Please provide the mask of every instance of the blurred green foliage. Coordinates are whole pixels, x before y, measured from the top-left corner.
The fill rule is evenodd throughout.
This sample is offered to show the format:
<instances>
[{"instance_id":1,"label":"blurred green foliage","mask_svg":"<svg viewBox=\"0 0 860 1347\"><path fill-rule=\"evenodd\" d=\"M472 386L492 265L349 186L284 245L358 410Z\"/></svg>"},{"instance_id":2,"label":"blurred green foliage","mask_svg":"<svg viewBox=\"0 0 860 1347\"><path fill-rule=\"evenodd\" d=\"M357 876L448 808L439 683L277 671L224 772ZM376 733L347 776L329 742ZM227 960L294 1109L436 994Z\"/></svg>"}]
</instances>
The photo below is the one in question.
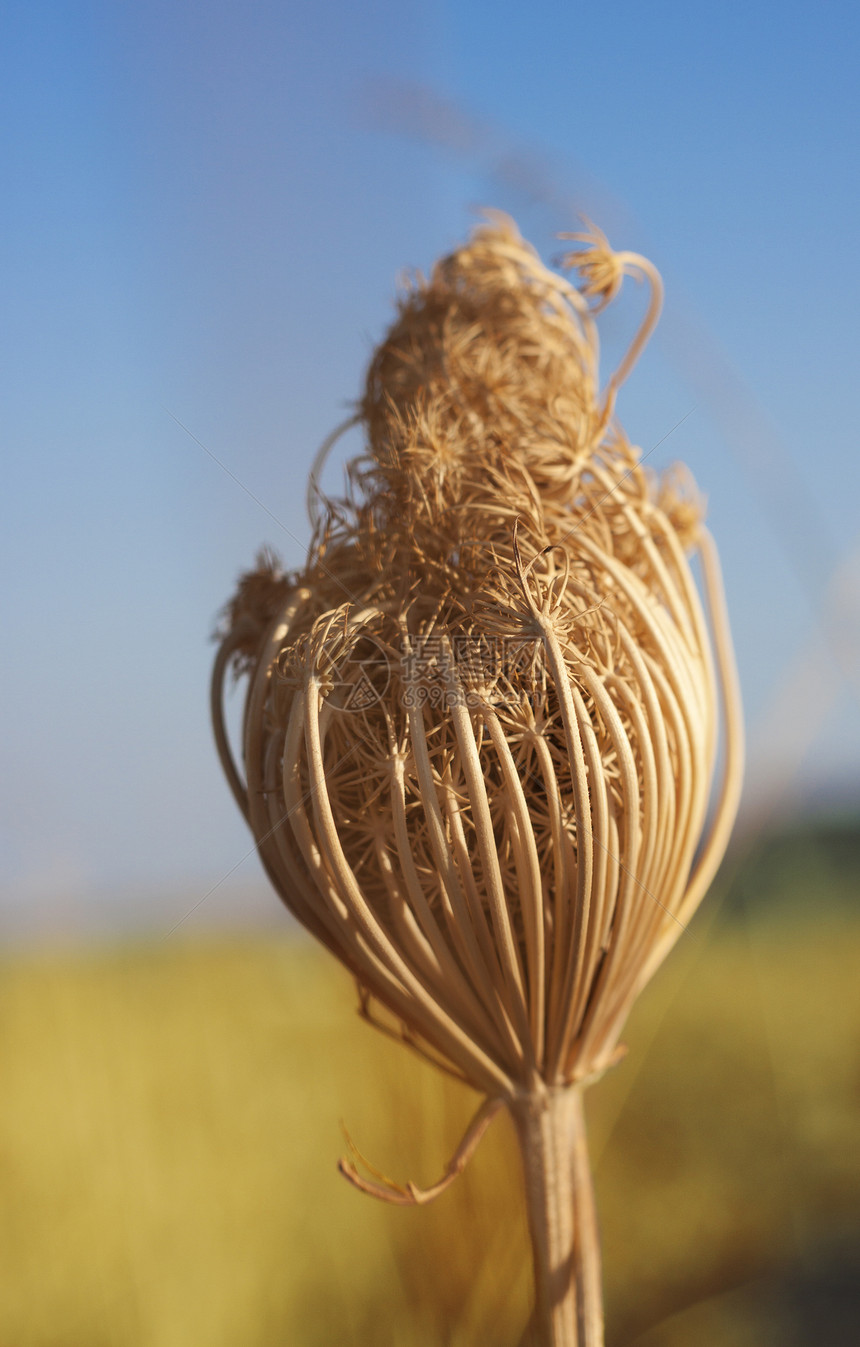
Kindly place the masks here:
<instances>
[{"instance_id":1,"label":"blurred green foliage","mask_svg":"<svg viewBox=\"0 0 860 1347\"><path fill-rule=\"evenodd\" d=\"M720 917L727 919L771 908L785 916L806 911L811 903L843 908L848 912L860 913L860 815L836 816L806 822L799 820L792 828L764 834L729 854L720 883L725 899L720 906Z\"/></svg>"},{"instance_id":2,"label":"blurred green foliage","mask_svg":"<svg viewBox=\"0 0 860 1347\"><path fill-rule=\"evenodd\" d=\"M495 1122L472 1163L450 1191L424 1210L390 1208L352 1191L336 1172L343 1120L362 1151L390 1177L426 1184L438 1177L477 1100L359 1020L350 979L325 955L298 938L253 937L9 957L0 980L0 1347L391 1347L517 1347L526 1324L531 1287L515 1142L506 1118ZM721 921L713 898L643 997L629 1025L627 1059L589 1093L589 1118L604 1242L609 1347L795 1346L815 1342L860 1342L858 1304L844 1287L857 1281L860 1222L860 916L819 888L783 907L727 902Z\"/></svg>"}]
</instances>

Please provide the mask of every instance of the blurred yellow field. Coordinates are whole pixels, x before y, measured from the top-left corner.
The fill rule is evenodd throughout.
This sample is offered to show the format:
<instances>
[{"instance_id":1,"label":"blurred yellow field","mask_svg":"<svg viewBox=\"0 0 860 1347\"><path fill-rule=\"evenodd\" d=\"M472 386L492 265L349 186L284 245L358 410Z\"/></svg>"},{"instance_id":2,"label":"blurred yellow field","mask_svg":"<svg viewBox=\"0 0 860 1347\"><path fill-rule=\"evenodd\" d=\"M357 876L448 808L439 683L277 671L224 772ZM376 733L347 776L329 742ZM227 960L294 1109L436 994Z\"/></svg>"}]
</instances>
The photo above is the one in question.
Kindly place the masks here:
<instances>
[{"instance_id":1,"label":"blurred yellow field","mask_svg":"<svg viewBox=\"0 0 860 1347\"><path fill-rule=\"evenodd\" d=\"M0 1058L4 1085L0 1132L0 1347L327 1347L331 1344L515 1347L522 1335L532 1294L516 1154L506 1120L496 1121L464 1176L433 1207L417 1210L390 1209L351 1190L336 1173L343 1119L361 1150L392 1178L427 1183L438 1177L475 1099L360 1022L348 977L302 940L256 936L7 958L0 991ZM860 979L860 922L830 915L690 932L635 1012L627 1037L629 1056L590 1094L590 1123L603 1231L609 1343L659 1346L805 1342L789 1288L814 1286L817 1270L849 1255L860 1225Z\"/></svg>"}]
</instances>

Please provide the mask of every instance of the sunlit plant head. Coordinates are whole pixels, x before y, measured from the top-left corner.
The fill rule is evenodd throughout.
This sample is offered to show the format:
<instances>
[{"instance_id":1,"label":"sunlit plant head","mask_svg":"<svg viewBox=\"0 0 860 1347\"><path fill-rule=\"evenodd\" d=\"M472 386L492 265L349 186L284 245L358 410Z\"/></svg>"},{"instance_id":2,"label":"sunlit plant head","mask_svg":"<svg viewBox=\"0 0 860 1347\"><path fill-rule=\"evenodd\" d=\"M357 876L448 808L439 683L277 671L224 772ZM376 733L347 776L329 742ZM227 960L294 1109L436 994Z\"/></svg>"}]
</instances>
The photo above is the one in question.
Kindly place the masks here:
<instances>
[{"instance_id":1,"label":"sunlit plant head","mask_svg":"<svg viewBox=\"0 0 860 1347\"><path fill-rule=\"evenodd\" d=\"M497 1106L530 1111L601 1074L617 1057L619 1035L633 1001L687 924L715 872L738 804L742 729L716 553L702 522L702 501L684 469L652 475L614 417L616 395L658 318L663 290L654 266L635 254L613 252L602 233L590 227L561 265L579 275L579 287L544 266L506 217L494 216L402 295L394 324L373 357L354 420L364 429L365 451L349 464L345 499L322 500L311 477L317 528L305 567L286 577L269 556L243 580L227 614L214 682L215 730L227 774L273 883L289 908L357 977L364 1012L488 1098L477 1129ZM595 314L616 296L627 274L648 282L648 312L618 370L600 387ZM233 760L219 707L229 666L248 677L240 770ZM381 1193L349 1163L344 1169L360 1186ZM699 557L705 606L690 566Z\"/></svg>"}]
</instances>

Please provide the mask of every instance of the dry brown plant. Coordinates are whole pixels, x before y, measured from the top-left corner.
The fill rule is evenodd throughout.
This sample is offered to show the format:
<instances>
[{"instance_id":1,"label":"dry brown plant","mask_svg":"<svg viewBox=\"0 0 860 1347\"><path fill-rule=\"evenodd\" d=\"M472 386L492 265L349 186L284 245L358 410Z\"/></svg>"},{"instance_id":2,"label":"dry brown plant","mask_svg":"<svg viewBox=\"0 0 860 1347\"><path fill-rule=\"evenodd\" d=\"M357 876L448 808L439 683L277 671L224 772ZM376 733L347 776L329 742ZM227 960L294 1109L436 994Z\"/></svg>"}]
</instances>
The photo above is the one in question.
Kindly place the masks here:
<instances>
[{"instance_id":1,"label":"dry brown plant","mask_svg":"<svg viewBox=\"0 0 860 1347\"><path fill-rule=\"evenodd\" d=\"M663 287L654 266L636 254L614 251L594 227L577 236L562 268L578 272L579 288L546 267L506 217L494 215L460 248L407 288L392 328L373 357L357 413L367 447L349 466L347 496L324 505L305 568L286 576L269 554L242 581L226 615L212 688L215 731L224 769L269 875L288 908L356 976L363 1015L484 1095L484 1102L440 1182L427 1191L360 1174L357 1151L340 1168L358 1188L401 1204L428 1201L456 1177L496 1110L510 1109L520 1139L535 1270L535 1337L553 1347L603 1343L599 1248L582 1104L583 1090L620 1057L619 1039L628 1011L692 917L721 859L738 804L742 757L741 714L718 563L695 487L681 468L657 480L614 418L616 395L659 318ZM600 390L595 314L616 296L627 274L648 283L646 316L618 370ZM222 706L227 672L247 676L240 770L231 751ZM690 566L699 558L704 607Z\"/></svg>"}]
</instances>

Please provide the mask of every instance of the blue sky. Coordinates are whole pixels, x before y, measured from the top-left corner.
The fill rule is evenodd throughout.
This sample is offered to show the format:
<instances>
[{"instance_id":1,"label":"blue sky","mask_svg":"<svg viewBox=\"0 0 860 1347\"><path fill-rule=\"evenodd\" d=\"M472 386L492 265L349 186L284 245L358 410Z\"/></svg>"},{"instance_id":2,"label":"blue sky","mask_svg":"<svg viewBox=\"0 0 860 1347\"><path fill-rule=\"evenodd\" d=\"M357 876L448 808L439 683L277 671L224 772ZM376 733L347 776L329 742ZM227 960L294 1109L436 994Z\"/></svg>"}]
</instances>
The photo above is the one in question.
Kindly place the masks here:
<instances>
[{"instance_id":1,"label":"blue sky","mask_svg":"<svg viewBox=\"0 0 860 1347\"><path fill-rule=\"evenodd\" d=\"M119 919L130 895L161 891L201 896L235 865L231 883L257 882L247 838L217 769L205 714L211 627L237 573L267 540L295 565L308 538L303 486L313 452L357 392L371 348L388 322L398 272L423 267L466 235L481 205L508 209L548 259L579 208L605 226L615 244L648 253L664 273L668 299L662 330L625 389L619 410L630 436L648 450L686 416L651 461L688 460L710 501L710 521L722 549L752 741L750 804L770 796L803 807L860 784L860 713L836 673L836 657L857 670L856 650L835 647L858 626L857 567L843 576L841 602L824 621L822 595L835 568L860 542L860 476L853 377L858 355L858 20L853 6L628 4L379 4L9 2L2 22L3 303L3 663L0 912L54 914L103 893L105 914ZM642 296L634 288L605 323L608 361L634 326ZM192 436L242 481L244 492Z\"/></svg>"}]
</instances>

